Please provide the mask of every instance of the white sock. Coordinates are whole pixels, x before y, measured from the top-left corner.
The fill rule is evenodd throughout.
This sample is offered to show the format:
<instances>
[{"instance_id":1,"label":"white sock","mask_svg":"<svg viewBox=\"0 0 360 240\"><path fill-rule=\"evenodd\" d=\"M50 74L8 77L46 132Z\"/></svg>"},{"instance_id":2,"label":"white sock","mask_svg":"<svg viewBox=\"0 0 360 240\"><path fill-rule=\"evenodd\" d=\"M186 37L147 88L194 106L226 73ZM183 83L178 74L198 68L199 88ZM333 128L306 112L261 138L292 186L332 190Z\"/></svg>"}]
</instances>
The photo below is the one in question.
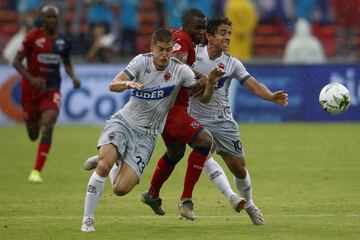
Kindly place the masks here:
<instances>
[{"instance_id":1,"label":"white sock","mask_svg":"<svg viewBox=\"0 0 360 240\"><path fill-rule=\"evenodd\" d=\"M252 188L250 176L247 170L246 171L247 175L246 175L245 179L241 179L237 178L234 176L234 181L237 188L239 192L241 197L245 198L246 202L245 208L247 208L253 205L254 205L252 198Z\"/></svg>"},{"instance_id":2,"label":"white sock","mask_svg":"<svg viewBox=\"0 0 360 240\"><path fill-rule=\"evenodd\" d=\"M115 163L109 173L109 175L112 185L114 185L114 182L117 174L120 168L122 162L120 161L118 161L119 166L118 164L117 166L117 163Z\"/></svg>"},{"instance_id":3,"label":"white sock","mask_svg":"<svg viewBox=\"0 0 360 240\"><path fill-rule=\"evenodd\" d=\"M94 171L88 182L87 191L85 200L84 213L84 218L88 217L93 218L94 218L94 212L97 204L103 191L105 185L106 177L102 177L100 176Z\"/></svg>"},{"instance_id":4,"label":"white sock","mask_svg":"<svg viewBox=\"0 0 360 240\"><path fill-rule=\"evenodd\" d=\"M221 166L212 158L214 157L211 157L205 161L204 170L206 174L208 177L219 190L229 201L231 200L231 196L236 195L236 194L232 189L225 173Z\"/></svg>"}]
</instances>

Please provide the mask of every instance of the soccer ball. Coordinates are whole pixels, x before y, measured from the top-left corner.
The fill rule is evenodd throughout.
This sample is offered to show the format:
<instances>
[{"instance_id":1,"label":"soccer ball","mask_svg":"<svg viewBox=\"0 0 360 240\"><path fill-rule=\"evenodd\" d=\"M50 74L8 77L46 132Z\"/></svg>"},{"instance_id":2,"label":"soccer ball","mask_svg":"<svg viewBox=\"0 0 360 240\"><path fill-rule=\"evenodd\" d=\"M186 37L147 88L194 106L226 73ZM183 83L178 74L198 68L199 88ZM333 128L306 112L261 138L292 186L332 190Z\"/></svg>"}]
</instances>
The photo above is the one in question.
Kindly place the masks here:
<instances>
[{"instance_id":1,"label":"soccer ball","mask_svg":"<svg viewBox=\"0 0 360 240\"><path fill-rule=\"evenodd\" d=\"M349 92L347 88L341 84L337 83L330 83L323 87L319 95L319 101L321 106L325 111L334 115L336 115L341 113L348 109L350 105L350 96Z\"/></svg>"}]
</instances>

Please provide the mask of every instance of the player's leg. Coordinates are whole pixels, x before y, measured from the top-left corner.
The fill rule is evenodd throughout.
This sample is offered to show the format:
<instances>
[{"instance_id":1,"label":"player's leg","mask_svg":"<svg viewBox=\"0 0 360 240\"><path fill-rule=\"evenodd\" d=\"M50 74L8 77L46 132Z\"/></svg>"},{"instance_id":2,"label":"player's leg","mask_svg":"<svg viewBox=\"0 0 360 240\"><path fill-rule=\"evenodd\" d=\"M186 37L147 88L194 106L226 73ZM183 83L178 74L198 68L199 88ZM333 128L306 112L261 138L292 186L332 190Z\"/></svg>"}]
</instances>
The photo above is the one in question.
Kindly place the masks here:
<instances>
[{"instance_id":1,"label":"player's leg","mask_svg":"<svg viewBox=\"0 0 360 240\"><path fill-rule=\"evenodd\" d=\"M138 176L131 166L129 166L126 162L122 162L113 184L113 192L118 196L123 196L130 192L139 182L139 178Z\"/></svg>"},{"instance_id":2,"label":"player's leg","mask_svg":"<svg viewBox=\"0 0 360 240\"><path fill-rule=\"evenodd\" d=\"M105 185L106 178L115 162L120 156L119 152L118 152L116 147L112 144L107 144L100 147L99 152L99 161L97 165L95 170L89 180L87 187L87 191L85 201L84 209L83 222L81 227L81 231L86 232L90 232L95 231L94 225L94 215L95 209L102 193Z\"/></svg>"},{"instance_id":3,"label":"player's leg","mask_svg":"<svg viewBox=\"0 0 360 240\"><path fill-rule=\"evenodd\" d=\"M232 189L227 177L222 167L215 161L213 157L209 156L211 157L206 160L204 167L204 171L207 176L217 188L226 198L230 203L235 211L239 212L243 209L245 204L246 204L246 200L244 198L240 198Z\"/></svg>"},{"instance_id":4,"label":"player's leg","mask_svg":"<svg viewBox=\"0 0 360 240\"><path fill-rule=\"evenodd\" d=\"M161 207L162 203L162 199L159 196L161 188L163 184L169 177L173 171L176 165L181 159L185 153L186 145L185 143L175 140L164 134L162 135L167 148L166 153L158 160L157 165L154 171L148 191L142 193L140 196L141 201L146 204L150 206L155 213L159 215L164 215L165 213L164 209Z\"/></svg>"},{"instance_id":5,"label":"player's leg","mask_svg":"<svg viewBox=\"0 0 360 240\"><path fill-rule=\"evenodd\" d=\"M218 152L221 156L234 176L235 184L237 188L240 193L241 197L244 197L246 201L245 209L253 223L256 225L264 225L264 219L263 215L259 209L255 205L252 198L252 188L250 176L245 166L245 156L235 156L229 153L225 152Z\"/></svg>"},{"instance_id":6,"label":"player's leg","mask_svg":"<svg viewBox=\"0 0 360 240\"><path fill-rule=\"evenodd\" d=\"M51 146L53 129L55 125L58 115L58 111L55 109L48 109L50 110L46 110L41 113L40 125L41 131L41 137L39 145L35 164L33 169L29 177L29 181L32 182L37 183L41 183L42 179L40 173L42 170L48 157L48 155L50 151Z\"/></svg>"},{"instance_id":7,"label":"player's leg","mask_svg":"<svg viewBox=\"0 0 360 240\"><path fill-rule=\"evenodd\" d=\"M34 119L36 120L29 120L25 121L27 133L30 140L33 141L37 140L38 136L39 136L40 128L40 120L38 119Z\"/></svg>"}]
</instances>

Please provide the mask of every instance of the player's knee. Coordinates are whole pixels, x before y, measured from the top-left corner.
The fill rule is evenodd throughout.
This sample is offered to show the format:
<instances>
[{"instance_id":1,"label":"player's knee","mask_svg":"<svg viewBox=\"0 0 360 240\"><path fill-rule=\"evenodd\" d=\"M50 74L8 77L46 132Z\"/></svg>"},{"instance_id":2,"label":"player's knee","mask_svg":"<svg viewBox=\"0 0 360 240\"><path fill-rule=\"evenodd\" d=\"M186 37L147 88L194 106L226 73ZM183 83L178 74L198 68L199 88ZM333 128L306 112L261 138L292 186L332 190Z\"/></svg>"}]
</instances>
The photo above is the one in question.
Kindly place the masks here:
<instances>
[{"instance_id":1,"label":"player's knee","mask_svg":"<svg viewBox=\"0 0 360 240\"><path fill-rule=\"evenodd\" d=\"M211 134L205 129L203 129L196 137L191 145L194 147L200 146L203 147L211 149L210 148L212 147L213 141Z\"/></svg>"},{"instance_id":2,"label":"player's knee","mask_svg":"<svg viewBox=\"0 0 360 240\"><path fill-rule=\"evenodd\" d=\"M184 151L180 151L180 150L178 151L174 151L170 153L172 154L166 153L165 153L163 157L165 161L169 164L174 166L182 159L184 155Z\"/></svg>"},{"instance_id":3,"label":"player's knee","mask_svg":"<svg viewBox=\"0 0 360 240\"><path fill-rule=\"evenodd\" d=\"M116 184L118 185L114 185L113 188L113 193L118 196L123 196L127 194L131 191L131 188L123 185L121 184Z\"/></svg>"},{"instance_id":4,"label":"player's knee","mask_svg":"<svg viewBox=\"0 0 360 240\"><path fill-rule=\"evenodd\" d=\"M109 173L112 167L111 165L107 163L107 162L104 158L100 158L96 168L96 172L101 176L107 176Z\"/></svg>"},{"instance_id":5,"label":"player's knee","mask_svg":"<svg viewBox=\"0 0 360 240\"><path fill-rule=\"evenodd\" d=\"M33 133L31 132L30 131L28 135L30 140L32 141L36 141L38 139L39 135L39 133L37 132Z\"/></svg>"}]
</instances>

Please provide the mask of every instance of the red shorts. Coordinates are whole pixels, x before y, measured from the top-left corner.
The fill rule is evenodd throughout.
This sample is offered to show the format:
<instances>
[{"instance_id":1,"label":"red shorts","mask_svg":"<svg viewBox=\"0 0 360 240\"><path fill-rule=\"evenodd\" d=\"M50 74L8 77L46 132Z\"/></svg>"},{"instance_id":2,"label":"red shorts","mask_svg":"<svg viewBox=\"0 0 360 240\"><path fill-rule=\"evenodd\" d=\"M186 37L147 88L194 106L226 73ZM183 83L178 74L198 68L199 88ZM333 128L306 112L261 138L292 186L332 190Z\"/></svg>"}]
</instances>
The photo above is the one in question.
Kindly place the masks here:
<instances>
[{"instance_id":1,"label":"red shorts","mask_svg":"<svg viewBox=\"0 0 360 240\"><path fill-rule=\"evenodd\" d=\"M35 120L40 118L41 111L42 112L50 109L54 110L59 111L61 103L61 96L59 90L50 90L42 92L36 92L31 89L23 89L22 94L22 100L23 112L25 121L30 121Z\"/></svg>"},{"instance_id":2,"label":"red shorts","mask_svg":"<svg viewBox=\"0 0 360 240\"><path fill-rule=\"evenodd\" d=\"M199 122L189 115L186 108L174 106L170 109L164 129L162 136L165 143L166 144L170 143L174 141L180 141L184 143L189 143L193 138L196 135L204 128Z\"/></svg>"}]
</instances>

